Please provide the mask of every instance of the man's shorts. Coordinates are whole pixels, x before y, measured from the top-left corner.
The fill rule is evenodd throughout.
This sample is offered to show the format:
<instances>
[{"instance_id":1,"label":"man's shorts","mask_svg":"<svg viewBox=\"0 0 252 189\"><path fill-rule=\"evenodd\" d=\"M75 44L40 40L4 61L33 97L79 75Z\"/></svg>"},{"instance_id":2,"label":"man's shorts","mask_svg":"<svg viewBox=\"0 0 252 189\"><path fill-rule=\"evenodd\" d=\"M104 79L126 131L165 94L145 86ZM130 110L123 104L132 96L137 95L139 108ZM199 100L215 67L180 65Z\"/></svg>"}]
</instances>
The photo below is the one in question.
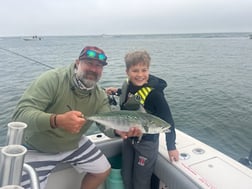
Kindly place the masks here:
<instances>
[{"instance_id":1,"label":"man's shorts","mask_svg":"<svg viewBox=\"0 0 252 189\"><path fill-rule=\"evenodd\" d=\"M72 165L73 168L80 173L86 172L95 174L104 172L110 168L110 164L107 159L99 149L85 136L83 136L79 143L79 147L71 151L63 152L54 154L48 153L42 153L37 151L31 150L26 154L25 158L25 162L34 168L39 178L40 185L41 189L43 189L45 186L49 175L56 166L61 163L66 163ZM21 186L26 189L30 188L30 178L27 172L23 171L22 176L21 182Z\"/></svg>"}]
</instances>

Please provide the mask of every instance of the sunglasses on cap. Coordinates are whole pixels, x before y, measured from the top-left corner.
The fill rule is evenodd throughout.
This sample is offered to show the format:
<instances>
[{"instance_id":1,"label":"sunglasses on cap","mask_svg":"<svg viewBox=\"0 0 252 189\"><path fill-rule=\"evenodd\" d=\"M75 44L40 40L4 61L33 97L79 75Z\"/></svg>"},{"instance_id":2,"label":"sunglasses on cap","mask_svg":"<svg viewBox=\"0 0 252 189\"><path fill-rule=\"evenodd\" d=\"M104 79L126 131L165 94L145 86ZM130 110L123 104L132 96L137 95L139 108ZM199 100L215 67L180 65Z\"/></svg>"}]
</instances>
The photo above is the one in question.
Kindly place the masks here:
<instances>
[{"instance_id":1,"label":"sunglasses on cap","mask_svg":"<svg viewBox=\"0 0 252 189\"><path fill-rule=\"evenodd\" d=\"M81 55L80 56L81 60L83 58L92 58L97 59L103 62L105 62L107 58L105 55L106 54L95 52L97 51L92 50L88 50L86 51Z\"/></svg>"}]
</instances>

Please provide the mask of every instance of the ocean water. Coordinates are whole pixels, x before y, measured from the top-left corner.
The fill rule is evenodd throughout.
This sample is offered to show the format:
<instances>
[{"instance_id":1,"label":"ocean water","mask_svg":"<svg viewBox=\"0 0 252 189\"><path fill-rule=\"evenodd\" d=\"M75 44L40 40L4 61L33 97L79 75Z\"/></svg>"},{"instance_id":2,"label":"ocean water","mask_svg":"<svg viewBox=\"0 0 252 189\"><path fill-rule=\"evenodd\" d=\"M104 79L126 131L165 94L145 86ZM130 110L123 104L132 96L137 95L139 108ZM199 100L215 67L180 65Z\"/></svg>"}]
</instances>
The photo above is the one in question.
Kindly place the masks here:
<instances>
[{"instance_id":1,"label":"ocean water","mask_svg":"<svg viewBox=\"0 0 252 189\"><path fill-rule=\"evenodd\" d=\"M109 35L93 36L45 36L39 41L25 41L20 37L0 38L0 146L5 144L5 139L7 131L7 125L11 120L13 110L24 90L41 73L53 68L68 65L77 58L82 48L87 45L94 45L103 48L108 56L109 65L104 68L103 76L99 84L104 87L112 86L119 87L126 77L123 56L129 51L143 49L148 51L152 58L151 73L167 80L168 86L165 90L165 94L173 115L176 127L188 134L215 148L236 160L247 156L252 148L252 40L248 38L248 33L224 33L218 34L210 33L208 34L181 34L159 35L121 35L113 36Z\"/></svg>"}]
</instances>

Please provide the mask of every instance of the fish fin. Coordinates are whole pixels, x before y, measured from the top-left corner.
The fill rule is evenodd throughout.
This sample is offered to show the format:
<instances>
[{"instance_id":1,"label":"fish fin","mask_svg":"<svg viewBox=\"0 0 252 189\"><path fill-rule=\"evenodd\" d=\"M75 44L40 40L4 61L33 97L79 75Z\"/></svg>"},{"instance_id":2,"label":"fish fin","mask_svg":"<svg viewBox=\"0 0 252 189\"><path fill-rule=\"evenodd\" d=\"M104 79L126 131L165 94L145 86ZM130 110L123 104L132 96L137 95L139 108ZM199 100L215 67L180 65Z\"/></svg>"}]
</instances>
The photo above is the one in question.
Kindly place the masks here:
<instances>
[{"instance_id":1,"label":"fish fin","mask_svg":"<svg viewBox=\"0 0 252 189\"><path fill-rule=\"evenodd\" d=\"M147 113L144 107L142 107L144 106L140 104L139 111L143 113Z\"/></svg>"}]
</instances>

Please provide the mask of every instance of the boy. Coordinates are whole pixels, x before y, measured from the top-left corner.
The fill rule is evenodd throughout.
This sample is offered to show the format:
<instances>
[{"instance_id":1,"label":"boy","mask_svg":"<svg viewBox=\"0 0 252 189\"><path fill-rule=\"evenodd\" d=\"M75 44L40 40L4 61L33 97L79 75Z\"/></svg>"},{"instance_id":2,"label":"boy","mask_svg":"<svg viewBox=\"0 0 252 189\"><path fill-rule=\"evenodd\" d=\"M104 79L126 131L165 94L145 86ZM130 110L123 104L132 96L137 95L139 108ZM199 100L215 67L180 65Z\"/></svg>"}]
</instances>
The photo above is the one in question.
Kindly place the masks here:
<instances>
[{"instance_id":1,"label":"boy","mask_svg":"<svg viewBox=\"0 0 252 189\"><path fill-rule=\"evenodd\" d=\"M121 89L117 89L112 87L106 89L107 94L117 93L120 97L120 106L121 110L128 110L145 111L159 117L167 122L171 125L171 132L166 134L166 142L170 161L178 161L179 157L179 153L175 145L175 140L176 136L175 132L174 123L169 106L164 96L163 90L167 85L165 81L159 78L149 74L150 61L151 59L149 55L146 51L137 51L128 53L125 57L126 71L128 78L123 84ZM159 139L159 134L144 134L139 142L137 137L128 137L126 132L115 130L115 134L119 135L126 140L123 141L122 158L122 175L125 189L150 189L151 176L154 168L158 153ZM133 128L133 132L138 133L137 128Z\"/></svg>"}]
</instances>

